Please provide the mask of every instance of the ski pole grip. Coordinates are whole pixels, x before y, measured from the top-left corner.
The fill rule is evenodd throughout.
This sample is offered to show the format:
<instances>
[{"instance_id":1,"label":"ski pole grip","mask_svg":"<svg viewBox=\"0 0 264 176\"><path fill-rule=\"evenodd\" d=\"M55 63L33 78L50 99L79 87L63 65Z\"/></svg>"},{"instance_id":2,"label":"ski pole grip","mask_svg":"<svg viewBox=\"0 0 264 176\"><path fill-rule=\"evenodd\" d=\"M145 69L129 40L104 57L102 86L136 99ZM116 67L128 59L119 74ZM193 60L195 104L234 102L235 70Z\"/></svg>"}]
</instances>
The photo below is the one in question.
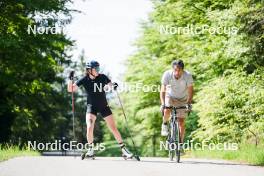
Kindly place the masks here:
<instances>
[{"instance_id":1,"label":"ski pole grip","mask_svg":"<svg viewBox=\"0 0 264 176\"><path fill-rule=\"evenodd\" d=\"M72 80L73 80L74 76L74 70L72 70L71 72L70 70L69 79Z\"/></svg>"}]
</instances>

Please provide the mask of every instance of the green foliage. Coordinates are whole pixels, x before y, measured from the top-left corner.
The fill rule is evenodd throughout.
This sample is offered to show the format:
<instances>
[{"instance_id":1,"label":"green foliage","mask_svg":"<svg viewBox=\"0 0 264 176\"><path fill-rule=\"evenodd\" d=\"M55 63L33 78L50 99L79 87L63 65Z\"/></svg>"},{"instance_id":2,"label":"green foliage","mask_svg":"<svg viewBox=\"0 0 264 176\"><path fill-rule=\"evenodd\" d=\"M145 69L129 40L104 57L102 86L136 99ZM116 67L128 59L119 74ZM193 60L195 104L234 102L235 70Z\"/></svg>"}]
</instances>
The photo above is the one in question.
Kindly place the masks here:
<instances>
[{"instance_id":1,"label":"green foliage","mask_svg":"<svg viewBox=\"0 0 264 176\"><path fill-rule=\"evenodd\" d=\"M141 82L145 85L160 85L160 80L164 71L170 68L170 63L176 59L183 59L186 65L186 69L194 75L195 84L194 111L186 121L186 139L201 140L207 139L213 142L227 141L240 142L246 139L251 139L259 142L263 137L263 101L264 97L263 82L263 19L264 21L263 4L259 1L248 1L226 0L213 1L205 0L182 0L178 1L170 0L165 1L154 1L154 11L150 14L147 22L142 23L142 32L140 37L135 43L137 50L127 60L127 70L125 79L131 86ZM138 92L129 92L126 95L131 101L126 102L126 106L129 107L131 115L131 124L137 124L137 128L134 129L137 135L137 143L140 144L142 153L148 155L152 153L148 146L151 145L151 137L144 138L139 136L156 136L160 141L159 134L161 122L161 116L158 112L159 103L159 92L146 92L142 90ZM169 34L160 31L160 26L167 26L172 27L185 27L192 25L193 28L200 27L206 25L210 28L216 28L221 27L220 33L212 34L208 31L198 34L187 33ZM224 33L225 29L230 32Z\"/></svg>"},{"instance_id":2,"label":"green foliage","mask_svg":"<svg viewBox=\"0 0 264 176\"><path fill-rule=\"evenodd\" d=\"M264 164L264 154L263 145L257 146L257 147L251 144L243 143L241 143L239 149L237 150L223 150L219 151L215 150L199 150L193 151L187 154L189 157L206 158L210 159L215 158L215 159L234 160L240 162L246 162L251 164L263 166Z\"/></svg>"},{"instance_id":3,"label":"green foliage","mask_svg":"<svg viewBox=\"0 0 264 176\"><path fill-rule=\"evenodd\" d=\"M263 80L264 46L263 33L264 23L263 2L256 0L239 1L235 0L168 0L164 1L154 0L154 10L149 16L148 21L142 23L141 35L135 43L137 49L126 61L127 70L124 79L131 86L138 84L149 86L160 86L160 80L164 71L170 68L170 63L176 59L183 59L187 70L193 74L195 81L194 111L186 120L186 138L200 141L205 139L215 143L228 141L235 142L242 142L239 153L219 153L225 159L241 159L253 163L263 164L263 154L258 147L263 145L264 115L264 90ZM71 130L70 97L66 90L63 73L65 67L70 65L81 73L84 68L84 52L80 57L81 62L71 64L67 52L74 43L63 34L28 35L27 30L28 25L46 26L52 27L59 23L65 25L71 22L71 10L66 7L70 0L12 1L0 1L0 4L0 134L0 142L10 141L14 143L21 144L31 139L43 141L65 136L69 138L73 136ZM136 92L126 92L122 94L122 98L130 129L141 154L145 156L166 156L166 152L159 150L160 142L166 140L160 136L160 130L162 119L159 109L159 94L158 90L146 91L143 87ZM81 127L76 129L77 141L86 142L85 131L85 100L81 91L76 96L76 126ZM109 141L110 151L108 155L120 155L120 151L111 134L104 123L99 120L95 127L96 142ZM212 34L207 31L197 34L188 33L168 34L161 32L161 26L202 28L205 24L209 28L221 28L218 34ZM122 112L115 98L112 102L114 115L123 138L133 151L131 143ZM224 33L225 27L229 33ZM249 142L250 148L245 148ZM256 156L250 157L251 152ZM106 155L103 151L100 155ZM214 156L219 157L218 152ZM46 22L43 17L47 17ZM40 21L35 20L40 17ZM231 30L235 28L239 31Z\"/></svg>"},{"instance_id":4,"label":"green foliage","mask_svg":"<svg viewBox=\"0 0 264 176\"><path fill-rule=\"evenodd\" d=\"M137 135L137 140L141 142L136 144L140 145L141 151L144 156L159 156L164 155L164 152L160 151L160 141L164 140L166 139L162 139L160 135L160 129L162 121L161 114L158 106L152 106L154 107L150 107L142 109L138 111L135 117L138 125L137 125L133 128L137 131L140 131L141 133Z\"/></svg>"},{"instance_id":5,"label":"green foliage","mask_svg":"<svg viewBox=\"0 0 264 176\"><path fill-rule=\"evenodd\" d=\"M72 43L64 34L44 34L40 35L28 34L27 30L29 25L36 25L39 27L52 27L58 23L65 24L70 23L70 11L65 5L71 1L67 0L29 1L25 0L21 1L12 1L1 1L0 5L0 83L0 142L5 142L22 143L28 140L33 140L43 141L64 136L66 132L64 129L67 125L69 102L69 98L65 88L64 78L62 75L63 71L63 67L69 63L69 57L65 52L71 47ZM66 18L59 19L63 16Z\"/></svg>"},{"instance_id":6,"label":"green foliage","mask_svg":"<svg viewBox=\"0 0 264 176\"><path fill-rule=\"evenodd\" d=\"M264 108L263 103L264 91L263 76L255 74L247 75L244 73L232 73L232 74L217 78L203 85L201 91L198 92L196 98L198 104L195 104L195 108L198 112L200 128L194 134L195 138L202 140L204 139L218 142L229 141L233 141L240 142L241 138L251 124L264 118Z\"/></svg>"}]
</instances>

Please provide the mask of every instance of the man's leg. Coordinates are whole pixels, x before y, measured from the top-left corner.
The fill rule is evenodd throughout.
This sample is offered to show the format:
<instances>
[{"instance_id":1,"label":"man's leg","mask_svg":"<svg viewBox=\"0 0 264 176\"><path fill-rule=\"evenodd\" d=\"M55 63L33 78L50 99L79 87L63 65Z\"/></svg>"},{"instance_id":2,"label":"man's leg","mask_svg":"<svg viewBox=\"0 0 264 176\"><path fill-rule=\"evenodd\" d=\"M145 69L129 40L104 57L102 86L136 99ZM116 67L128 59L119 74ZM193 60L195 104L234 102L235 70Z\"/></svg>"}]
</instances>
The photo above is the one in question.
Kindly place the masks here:
<instances>
[{"instance_id":1,"label":"man's leg","mask_svg":"<svg viewBox=\"0 0 264 176\"><path fill-rule=\"evenodd\" d=\"M178 109L177 112L177 116L179 124L180 136L180 142L182 143L184 142L185 130L185 118L187 117L187 113L185 109ZM186 105L186 101L184 100L173 99L172 102L173 105L177 107L178 106L184 106Z\"/></svg>"},{"instance_id":2,"label":"man's leg","mask_svg":"<svg viewBox=\"0 0 264 176\"><path fill-rule=\"evenodd\" d=\"M171 109L165 108L163 112L163 121L161 129L161 135L163 136L167 136L169 132L167 131L169 131L168 128L168 122L170 117L171 111Z\"/></svg>"},{"instance_id":3,"label":"man's leg","mask_svg":"<svg viewBox=\"0 0 264 176\"><path fill-rule=\"evenodd\" d=\"M184 141L185 129L185 118L180 117L178 118L179 122L180 133L181 143L185 142Z\"/></svg>"},{"instance_id":4,"label":"man's leg","mask_svg":"<svg viewBox=\"0 0 264 176\"><path fill-rule=\"evenodd\" d=\"M94 137L93 134L94 128L96 117L94 114L90 113L86 113L86 117L87 131L87 138L88 144L92 144L93 142Z\"/></svg>"},{"instance_id":5,"label":"man's leg","mask_svg":"<svg viewBox=\"0 0 264 176\"><path fill-rule=\"evenodd\" d=\"M167 108L170 107L171 107L172 103L172 101L171 97L167 96L165 96L165 107L163 111L163 122L161 128L161 136L167 136L169 134L168 123L169 120L171 115L171 108Z\"/></svg>"},{"instance_id":6,"label":"man's leg","mask_svg":"<svg viewBox=\"0 0 264 176\"><path fill-rule=\"evenodd\" d=\"M116 126L115 121L112 114L104 118L108 127L112 133L119 144L123 143L122 138Z\"/></svg>"},{"instance_id":7,"label":"man's leg","mask_svg":"<svg viewBox=\"0 0 264 176\"><path fill-rule=\"evenodd\" d=\"M169 120L171 112L171 109L167 108L164 109L163 121L164 125L165 123L166 125Z\"/></svg>"}]
</instances>

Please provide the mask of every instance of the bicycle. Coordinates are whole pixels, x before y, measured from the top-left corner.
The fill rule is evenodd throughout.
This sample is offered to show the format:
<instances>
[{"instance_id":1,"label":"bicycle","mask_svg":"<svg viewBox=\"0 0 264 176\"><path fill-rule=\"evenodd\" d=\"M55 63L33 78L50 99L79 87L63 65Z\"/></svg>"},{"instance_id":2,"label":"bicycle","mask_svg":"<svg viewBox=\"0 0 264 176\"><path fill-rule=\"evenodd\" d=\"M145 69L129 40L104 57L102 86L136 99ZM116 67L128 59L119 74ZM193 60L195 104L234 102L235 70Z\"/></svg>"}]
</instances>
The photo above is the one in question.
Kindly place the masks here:
<instances>
[{"instance_id":1,"label":"bicycle","mask_svg":"<svg viewBox=\"0 0 264 176\"><path fill-rule=\"evenodd\" d=\"M175 153L175 158L177 158L177 163L181 162L180 161L181 149L180 145L181 145L180 137L180 133L179 124L177 116L177 111L178 109L182 109L189 110L188 105L184 106L179 106L175 107L175 106L168 108L172 109L171 114L171 116L169 126L169 133L167 137L168 147L169 153L169 157L170 161L173 161L174 155Z\"/></svg>"}]
</instances>

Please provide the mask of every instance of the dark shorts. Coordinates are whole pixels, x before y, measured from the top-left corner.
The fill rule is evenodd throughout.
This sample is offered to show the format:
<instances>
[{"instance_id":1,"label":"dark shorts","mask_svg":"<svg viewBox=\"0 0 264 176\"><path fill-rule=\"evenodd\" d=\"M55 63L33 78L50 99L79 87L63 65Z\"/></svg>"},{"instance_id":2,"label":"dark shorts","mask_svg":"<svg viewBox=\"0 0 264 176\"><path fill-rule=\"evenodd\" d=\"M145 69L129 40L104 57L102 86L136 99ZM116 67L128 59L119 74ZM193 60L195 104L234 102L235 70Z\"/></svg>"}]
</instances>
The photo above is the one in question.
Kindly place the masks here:
<instances>
[{"instance_id":1,"label":"dark shorts","mask_svg":"<svg viewBox=\"0 0 264 176\"><path fill-rule=\"evenodd\" d=\"M90 113L96 116L99 112L102 116L104 118L112 114L112 112L109 106L108 105L100 107L101 106L96 106L89 104L87 105L87 109L86 113Z\"/></svg>"}]
</instances>

